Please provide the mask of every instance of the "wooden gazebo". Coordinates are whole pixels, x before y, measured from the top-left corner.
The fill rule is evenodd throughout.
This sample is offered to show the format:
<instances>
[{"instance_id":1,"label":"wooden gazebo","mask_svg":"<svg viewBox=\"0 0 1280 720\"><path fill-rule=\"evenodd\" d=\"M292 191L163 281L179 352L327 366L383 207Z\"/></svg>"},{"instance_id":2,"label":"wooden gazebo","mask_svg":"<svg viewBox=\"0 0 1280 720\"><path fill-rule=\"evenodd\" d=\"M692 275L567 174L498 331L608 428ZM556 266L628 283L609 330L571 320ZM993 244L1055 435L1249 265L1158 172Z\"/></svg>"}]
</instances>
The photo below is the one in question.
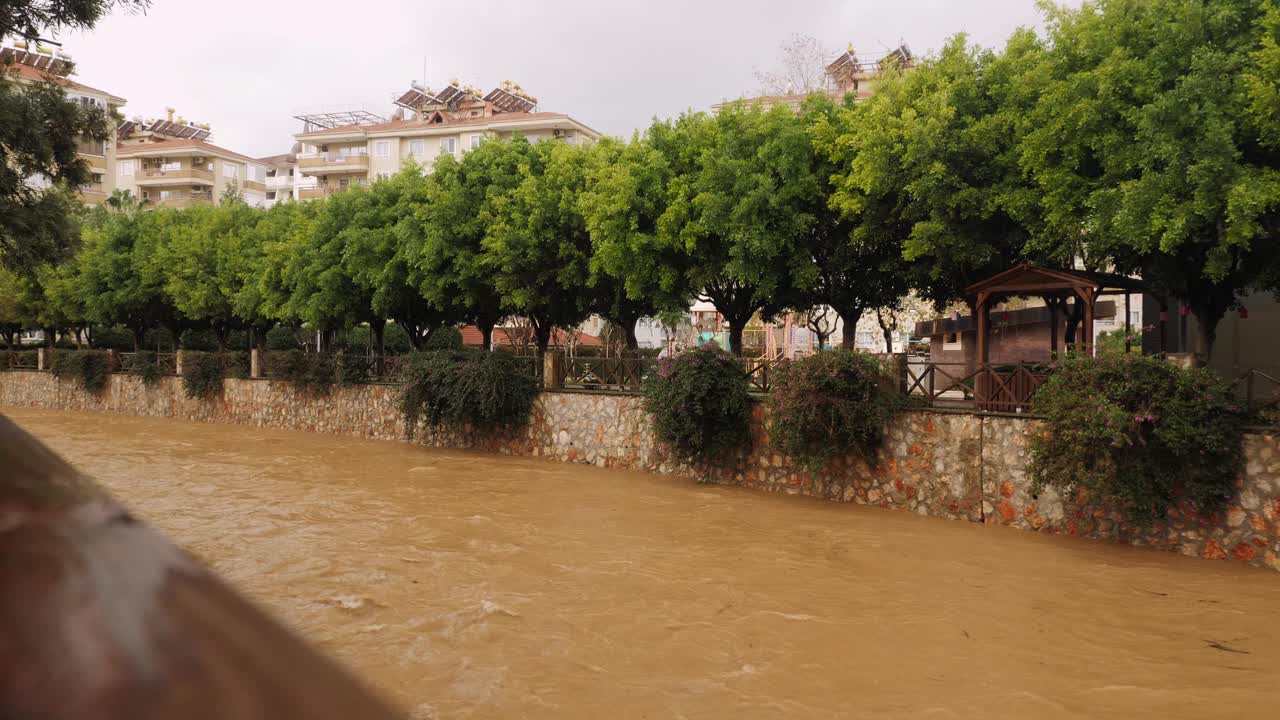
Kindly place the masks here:
<instances>
[{"instance_id":1,"label":"wooden gazebo","mask_svg":"<svg viewBox=\"0 0 1280 720\"><path fill-rule=\"evenodd\" d=\"M1050 348L1052 353L1058 353L1064 346L1060 326L1069 299L1075 298L1078 323L1072 345L1079 352L1091 354L1094 334L1095 304L1103 294L1123 294L1124 300L1125 349L1129 351L1131 295L1144 287L1140 280L1122 275L1090 271L1055 269L1024 263L967 287L966 294L974 310L976 343L973 373L973 392L978 409L989 411L1017 411L1029 408L1032 396L1047 377L1045 370L1021 362L995 367L990 366L991 326L990 309L1004 299L1012 297L1039 297L1044 299L1050 315Z\"/></svg>"},{"instance_id":2,"label":"wooden gazebo","mask_svg":"<svg viewBox=\"0 0 1280 720\"><path fill-rule=\"evenodd\" d=\"M1050 309L1050 351L1057 353L1061 348L1060 321L1068 299L1074 298L1082 307L1083 313L1074 346L1084 352L1092 352L1095 302L1104 294L1123 294L1126 337L1130 332L1130 300L1133 293L1142 291L1144 286L1140 280L1122 275L1090 271L1054 269L1024 263L967 287L966 294L975 313L977 350L976 361L981 364L989 362L990 332L989 310L1001 300L1011 297L1026 296L1043 298Z\"/></svg>"}]
</instances>

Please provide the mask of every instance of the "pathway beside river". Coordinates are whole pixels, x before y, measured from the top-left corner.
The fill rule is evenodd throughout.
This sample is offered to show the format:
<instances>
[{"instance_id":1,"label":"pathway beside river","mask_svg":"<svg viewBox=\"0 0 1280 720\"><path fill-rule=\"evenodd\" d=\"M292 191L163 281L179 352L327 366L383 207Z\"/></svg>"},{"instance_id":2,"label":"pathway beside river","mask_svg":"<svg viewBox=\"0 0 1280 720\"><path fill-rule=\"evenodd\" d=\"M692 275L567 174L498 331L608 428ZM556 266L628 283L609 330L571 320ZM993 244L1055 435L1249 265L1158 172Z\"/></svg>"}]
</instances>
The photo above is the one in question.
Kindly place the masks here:
<instances>
[{"instance_id":1,"label":"pathway beside river","mask_svg":"<svg viewBox=\"0 0 1280 720\"><path fill-rule=\"evenodd\" d=\"M907 513L695 484L679 478L294 432L93 414L7 409L12 417L287 622L423 718L1132 718L1268 717L1280 704L1280 574L1235 563L1214 563L1136 548L923 518Z\"/></svg>"}]
</instances>

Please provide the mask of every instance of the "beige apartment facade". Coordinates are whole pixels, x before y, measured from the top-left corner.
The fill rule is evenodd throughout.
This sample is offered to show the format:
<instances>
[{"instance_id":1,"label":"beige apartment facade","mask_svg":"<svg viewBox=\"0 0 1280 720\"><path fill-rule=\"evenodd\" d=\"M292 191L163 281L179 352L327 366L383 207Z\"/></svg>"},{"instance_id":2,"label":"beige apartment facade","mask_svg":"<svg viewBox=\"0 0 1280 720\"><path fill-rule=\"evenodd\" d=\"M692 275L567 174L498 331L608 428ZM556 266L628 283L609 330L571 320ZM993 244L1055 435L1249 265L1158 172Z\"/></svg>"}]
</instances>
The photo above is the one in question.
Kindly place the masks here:
<instances>
[{"instance_id":1,"label":"beige apartment facade","mask_svg":"<svg viewBox=\"0 0 1280 720\"><path fill-rule=\"evenodd\" d=\"M164 139L144 142L122 144L117 153L117 183L120 188L128 191L151 207L182 208L202 204L217 204L229 187L235 186L246 203L257 208L266 205L265 166L251 158L201 140Z\"/></svg>"},{"instance_id":2,"label":"beige apartment facade","mask_svg":"<svg viewBox=\"0 0 1280 720\"><path fill-rule=\"evenodd\" d=\"M64 88L67 98L76 103L99 108L110 118L115 117L127 101L122 98L71 79L72 64L65 54L14 46L0 48L0 72L6 72L19 83L35 83L49 78ZM94 205L101 203L116 189L115 172L117 145L113 137L104 141L84 140L78 144L78 156L87 163L94 178L77 190L83 203ZM32 182L42 182L38 178Z\"/></svg>"},{"instance_id":3,"label":"beige apartment facade","mask_svg":"<svg viewBox=\"0 0 1280 720\"><path fill-rule=\"evenodd\" d=\"M505 83L487 95L452 84L437 92L415 85L397 100L397 116L388 122L366 112L298 116L305 124L305 131L296 135L302 150L296 155L298 172L305 178L314 178L314 185L298 189L299 200L323 197L354 185L366 184L395 175L411 160L429 173L437 158L447 154L457 158L488 140L506 140L518 134L533 142L558 141L569 143L590 143L599 139L599 133L564 113L536 112L537 101L511 83Z\"/></svg>"}]
</instances>

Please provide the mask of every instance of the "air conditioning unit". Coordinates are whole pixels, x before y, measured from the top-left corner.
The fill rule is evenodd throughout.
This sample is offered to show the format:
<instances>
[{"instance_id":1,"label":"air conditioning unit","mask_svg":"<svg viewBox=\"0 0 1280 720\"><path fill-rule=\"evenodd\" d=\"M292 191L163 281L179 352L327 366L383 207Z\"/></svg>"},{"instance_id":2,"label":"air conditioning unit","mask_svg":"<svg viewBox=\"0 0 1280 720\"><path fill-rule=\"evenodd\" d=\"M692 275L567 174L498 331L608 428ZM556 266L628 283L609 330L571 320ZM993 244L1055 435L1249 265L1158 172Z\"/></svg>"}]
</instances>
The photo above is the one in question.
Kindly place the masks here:
<instances>
[{"instance_id":1,"label":"air conditioning unit","mask_svg":"<svg viewBox=\"0 0 1280 720\"><path fill-rule=\"evenodd\" d=\"M552 132L553 137L561 137L563 132L561 129L553 129Z\"/></svg>"}]
</instances>

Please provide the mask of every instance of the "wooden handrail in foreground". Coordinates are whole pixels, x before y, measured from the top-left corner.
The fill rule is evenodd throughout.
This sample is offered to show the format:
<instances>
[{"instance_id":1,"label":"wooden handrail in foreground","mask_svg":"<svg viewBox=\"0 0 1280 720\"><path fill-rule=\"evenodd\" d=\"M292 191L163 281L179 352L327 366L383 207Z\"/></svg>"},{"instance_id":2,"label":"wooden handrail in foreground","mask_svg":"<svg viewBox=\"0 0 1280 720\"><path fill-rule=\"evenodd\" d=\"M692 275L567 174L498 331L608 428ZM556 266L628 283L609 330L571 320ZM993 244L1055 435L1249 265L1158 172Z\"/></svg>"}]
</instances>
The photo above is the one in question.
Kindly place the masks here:
<instances>
[{"instance_id":1,"label":"wooden handrail in foreground","mask_svg":"<svg viewBox=\"0 0 1280 720\"><path fill-rule=\"evenodd\" d=\"M373 720L402 717L360 683L228 587L211 572L161 534L136 519L89 480L8 419L0 415L0 718L233 720L303 718L326 720Z\"/></svg>"}]
</instances>

